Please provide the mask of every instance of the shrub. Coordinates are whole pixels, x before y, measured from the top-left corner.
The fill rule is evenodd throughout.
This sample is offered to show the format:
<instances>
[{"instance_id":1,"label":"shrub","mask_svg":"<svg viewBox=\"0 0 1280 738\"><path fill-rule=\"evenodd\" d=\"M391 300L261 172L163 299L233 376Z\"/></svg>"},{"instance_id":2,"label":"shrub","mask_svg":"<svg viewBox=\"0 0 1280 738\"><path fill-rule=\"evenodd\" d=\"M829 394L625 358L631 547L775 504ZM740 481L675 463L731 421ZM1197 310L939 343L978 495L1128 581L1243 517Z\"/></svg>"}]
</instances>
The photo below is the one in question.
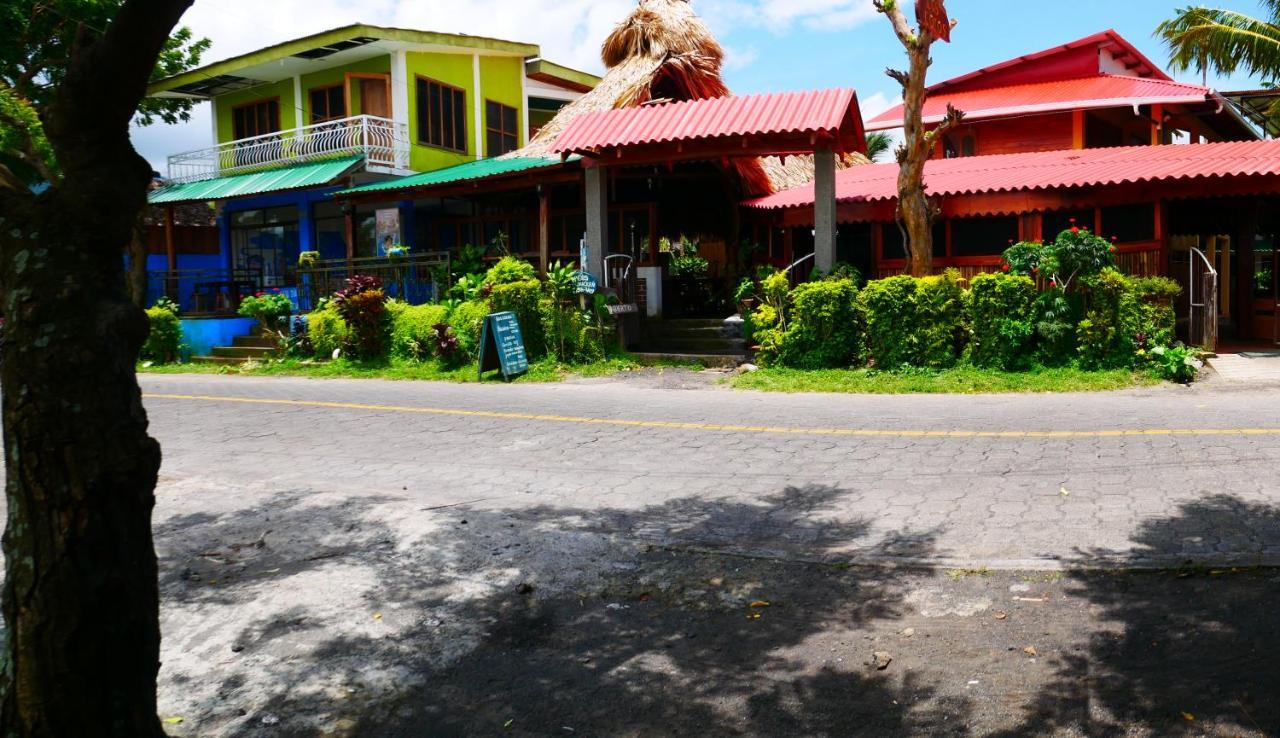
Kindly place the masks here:
<instances>
[{"instance_id":1,"label":"shrub","mask_svg":"<svg viewBox=\"0 0 1280 738\"><path fill-rule=\"evenodd\" d=\"M411 305L390 301L387 305L391 318L391 353L399 357L420 360L436 355L437 337L435 327L447 321L449 310L446 306L437 304Z\"/></svg>"},{"instance_id":2,"label":"shrub","mask_svg":"<svg viewBox=\"0 0 1280 738\"><path fill-rule=\"evenodd\" d=\"M970 360L976 366L1011 371L1026 368L1030 360L1036 292L1034 281L1027 276L1003 274L979 274L972 279L968 302L971 329Z\"/></svg>"},{"instance_id":3,"label":"shrub","mask_svg":"<svg viewBox=\"0 0 1280 738\"><path fill-rule=\"evenodd\" d=\"M494 285L500 285L537 279L537 272L532 264L517 257L511 256L504 256L485 273L483 280L485 284Z\"/></svg>"},{"instance_id":4,"label":"shrub","mask_svg":"<svg viewBox=\"0 0 1280 738\"><path fill-rule=\"evenodd\" d=\"M562 364L588 363L602 359L605 353L598 326L593 326L589 312L579 310L576 306L551 299L543 299L539 305L541 319L547 340L547 350Z\"/></svg>"},{"instance_id":5,"label":"shrub","mask_svg":"<svg viewBox=\"0 0 1280 738\"><path fill-rule=\"evenodd\" d=\"M1199 352L1181 345L1170 347L1158 346L1151 351L1156 373L1164 379L1185 384L1189 384L1194 381L1203 364Z\"/></svg>"},{"instance_id":6,"label":"shrub","mask_svg":"<svg viewBox=\"0 0 1280 738\"><path fill-rule=\"evenodd\" d=\"M493 312L503 312L508 311L514 313L520 326L527 354L532 359L546 354L546 335L539 306L542 294L541 285L537 278L527 280L498 284L493 287L490 297L490 304Z\"/></svg>"},{"instance_id":7,"label":"shrub","mask_svg":"<svg viewBox=\"0 0 1280 738\"><path fill-rule=\"evenodd\" d=\"M457 336L447 323L441 323L432 327L431 333L432 351L445 366L453 366L461 362L465 355L460 346Z\"/></svg>"},{"instance_id":8,"label":"shrub","mask_svg":"<svg viewBox=\"0 0 1280 738\"><path fill-rule=\"evenodd\" d=\"M1174 280L1163 277L1136 277L1128 280L1136 301L1137 321L1135 342L1141 347L1171 346L1175 341L1176 318L1173 302L1182 292L1181 286Z\"/></svg>"},{"instance_id":9,"label":"shrub","mask_svg":"<svg viewBox=\"0 0 1280 738\"><path fill-rule=\"evenodd\" d=\"M472 359L478 358L479 352L479 343L484 320L491 312L489 303L486 299L462 302L451 312L447 322L456 337L460 349L464 355Z\"/></svg>"},{"instance_id":10,"label":"shrub","mask_svg":"<svg viewBox=\"0 0 1280 738\"><path fill-rule=\"evenodd\" d=\"M777 350L776 362L784 366L809 369L846 367L861 362L864 351L863 318L857 303L857 290L854 281L840 280L808 282L800 285L791 293L791 325L781 336L777 346L770 346L770 351Z\"/></svg>"},{"instance_id":11,"label":"shrub","mask_svg":"<svg viewBox=\"0 0 1280 738\"><path fill-rule=\"evenodd\" d=\"M275 333L288 333L288 321L295 309L291 300L277 289L268 292L261 292L251 296L243 298L237 312L242 316L256 319L264 331Z\"/></svg>"},{"instance_id":12,"label":"shrub","mask_svg":"<svg viewBox=\"0 0 1280 738\"><path fill-rule=\"evenodd\" d=\"M1091 277L1114 265L1115 246L1084 228L1073 225L1069 229L1059 233L1053 241L1048 243L1022 242L1013 245L1003 253L1006 270L1012 273L1047 280L1051 287L1059 287L1069 293L1079 280Z\"/></svg>"},{"instance_id":13,"label":"shrub","mask_svg":"<svg viewBox=\"0 0 1280 738\"><path fill-rule=\"evenodd\" d=\"M178 313L169 307L160 303L146 310L149 326L149 331L140 353L142 359L158 363L167 363L176 361L179 357L182 346L182 332L181 323Z\"/></svg>"},{"instance_id":14,"label":"shrub","mask_svg":"<svg viewBox=\"0 0 1280 738\"><path fill-rule=\"evenodd\" d=\"M1036 295L1034 310L1034 320L1037 360L1046 366L1058 366L1071 363L1077 356L1076 332L1083 311L1080 294L1068 293L1057 287L1052 287Z\"/></svg>"},{"instance_id":15,"label":"shrub","mask_svg":"<svg viewBox=\"0 0 1280 738\"><path fill-rule=\"evenodd\" d=\"M362 359L380 358L386 355L390 320L386 307L387 298L381 287L380 281L373 277L358 275L347 280L347 287L334 295L333 303L349 328L345 351L354 357Z\"/></svg>"},{"instance_id":16,"label":"shrub","mask_svg":"<svg viewBox=\"0 0 1280 738\"><path fill-rule=\"evenodd\" d=\"M1081 281L1086 295L1085 315L1078 328L1080 366L1087 369L1104 369L1130 367L1134 363L1136 346L1134 341L1137 331L1137 312L1135 295L1127 279L1115 269L1108 269Z\"/></svg>"},{"instance_id":17,"label":"shrub","mask_svg":"<svg viewBox=\"0 0 1280 738\"><path fill-rule=\"evenodd\" d=\"M919 279L914 297L916 325L916 343L913 364L924 367L945 368L955 364L968 341L968 332L964 307L964 291L960 284L960 273L954 269L947 269L943 275Z\"/></svg>"},{"instance_id":18,"label":"shrub","mask_svg":"<svg viewBox=\"0 0 1280 738\"><path fill-rule=\"evenodd\" d=\"M342 351L347 344L350 332L349 328L333 303L329 303L323 307L308 314L307 319L307 334L316 358L331 358L335 351Z\"/></svg>"},{"instance_id":19,"label":"shrub","mask_svg":"<svg viewBox=\"0 0 1280 738\"><path fill-rule=\"evenodd\" d=\"M867 346L871 357L879 368L890 369L911 363L915 355L915 337L917 326L915 303L917 280L910 276L900 275L870 282L860 292L861 303L865 311Z\"/></svg>"}]
</instances>

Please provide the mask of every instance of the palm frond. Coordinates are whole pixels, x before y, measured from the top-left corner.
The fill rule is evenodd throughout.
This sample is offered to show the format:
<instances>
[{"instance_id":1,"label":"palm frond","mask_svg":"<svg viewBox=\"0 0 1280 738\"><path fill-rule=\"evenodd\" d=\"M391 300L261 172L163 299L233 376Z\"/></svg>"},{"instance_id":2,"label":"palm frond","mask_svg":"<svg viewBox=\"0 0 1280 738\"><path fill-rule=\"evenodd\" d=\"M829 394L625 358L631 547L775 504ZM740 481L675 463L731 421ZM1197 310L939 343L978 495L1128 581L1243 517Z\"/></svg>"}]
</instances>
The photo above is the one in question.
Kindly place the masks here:
<instances>
[{"instance_id":1,"label":"palm frond","mask_svg":"<svg viewBox=\"0 0 1280 738\"><path fill-rule=\"evenodd\" d=\"M1173 18L1160 23L1155 33L1169 47L1171 64L1183 71L1193 68L1200 70L1211 69L1224 74L1231 74L1242 69L1251 74L1271 78L1280 74L1280 21L1280 0L1265 0L1264 6L1272 10L1273 20L1265 21L1234 11L1201 7L1184 8Z\"/></svg>"},{"instance_id":2,"label":"palm frond","mask_svg":"<svg viewBox=\"0 0 1280 738\"><path fill-rule=\"evenodd\" d=\"M893 140L888 132L881 131L866 133L866 156L873 161L878 161L880 157L889 152L893 144Z\"/></svg>"}]
</instances>

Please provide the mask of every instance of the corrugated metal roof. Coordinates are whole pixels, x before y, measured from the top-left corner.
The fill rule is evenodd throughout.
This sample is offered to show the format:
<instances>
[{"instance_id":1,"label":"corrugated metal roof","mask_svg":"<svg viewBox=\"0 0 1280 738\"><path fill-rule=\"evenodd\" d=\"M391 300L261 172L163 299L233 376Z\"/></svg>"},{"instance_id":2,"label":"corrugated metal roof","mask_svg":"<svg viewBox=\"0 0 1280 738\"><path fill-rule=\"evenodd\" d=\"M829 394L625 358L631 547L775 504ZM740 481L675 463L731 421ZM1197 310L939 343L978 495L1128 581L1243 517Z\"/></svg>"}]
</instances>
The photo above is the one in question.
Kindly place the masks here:
<instances>
[{"instance_id":1,"label":"corrugated metal roof","mask_svg":"<svg viewBox=\"0 0 1280 738\"><path fill-rule=\"evenodd\" d=\"M964 112L967 120L1037 112L1047 112L1087 108L1116 107L1140 104L1186 104L1206 101L1211 92L1208 88L1170 81L1104 74L1096 76L981 89L952 93L941 92L926 99L922 116L925 123L937 122L945 116L948 103ZM899 105L875 117L866 124L867 130L884 130L902 126L903 107Z\"/></svg>"},{"instance_id":2,"label":"corrugated metal roof","mask_svg":"<svg viewBox=\"0 0 1280 738\"><path fill-rule=\"evenodd\" d=\"M573 120L554 142L552 150L557 153L594 151L598 149L645 144L702 141L724 137L796 134L834 133L859 122L855 90L845 88L805 92L794 92L725 97L655 104L582 114Z\"/></svg>"},{"instance_id":3,"label":"corrugated metal roof","mask_svg":"<svg viewBox=\"0 0 1280 738\"><path fill-rule=\"evenodd\" d=\"M1191 144L1041 152L933 160L926 163L924 177L927 193L938 196L1055 189L1159 181L1280 175L1280 140ZM836 173L836 200L843 202L891 201L897 198L897 163L849 167ZM813 206L814 186L809 185L744 202L747 207L770 209Z\"/></svg>"},{"instance_id":4,"label":"corrugated metal roof","mask_svg":"<svg viewBox=\"0 0 1280 738\"><path fill-rule=\"evenodd\" d=\"M220 200L270 192L306 188L327 184L344 175L362 161L364 157L346 157L337 159L187 183L172 184L150 192L147 199L150 204L158 204Z\"/></svg>"},{"instance_id":5,"label":"corrugated metal roof","mask_svg":"<svg viewBox=\"0 0 1280 738\"><path fill-rule=\"evenodd\" d=\"M341 196L383 191L410 189L462 181L473 180L547 167L561 165L561 160L556 157L513 157L483 159L445 168L368 184L337 193Z\"/></svg>"}]
</instances>

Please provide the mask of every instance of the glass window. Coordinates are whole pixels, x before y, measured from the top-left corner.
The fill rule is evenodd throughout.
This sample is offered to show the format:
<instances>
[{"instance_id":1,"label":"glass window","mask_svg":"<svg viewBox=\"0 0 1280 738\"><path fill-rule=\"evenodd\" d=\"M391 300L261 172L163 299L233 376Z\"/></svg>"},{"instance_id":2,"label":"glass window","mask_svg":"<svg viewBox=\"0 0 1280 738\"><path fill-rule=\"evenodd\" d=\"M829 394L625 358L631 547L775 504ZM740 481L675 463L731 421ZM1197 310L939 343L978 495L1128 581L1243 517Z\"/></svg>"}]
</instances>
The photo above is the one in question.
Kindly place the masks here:
<instances>
[{"instance_id":1,"label":"glass window","mask_svg":"<svg viewBox=\"0 0 1280 738\"><path fill-rule=\"evenodd\" d=\"M318 123L345 118L346 114L344 90L341 84L328 87L312 89L309 94L311 111L311 123Z\"/></svg>"},{"instance_id":2,"label":"glass window","mask_svg":"<svg viewBox=\"0 0 1280 738\"><path fill-rule=\"evenodd\" d=\"M419 77L416 83L418 117L417 124L417 139L422 144L462 152L467 151L466 110L466 94L464 90L425 78Z\"/></svg>"},{"instance_id":3,"label":"glass window","mask_svg":"<svg viewBox=\"0 0 1280 738\"><path fill-rule=\"evenodd\" d=\"M963 218L951 220L952 257L999 256L1008 248L1010 242L1018 239L1018 218L1014 216Z\"/></svg>"},{"instance_id":4,"label":"glass window","mask_svg":"<svg viewBox=\"0 0 1280 738\"><path fill-rule=\"evenodd\" d=\"M238 140L276 132L280 130L279 119L279 100L272 99L252 103L232 108L233 138Z\"/></svg>"},{"instance_id":5,"label":"glass window","mask_svg":"<svg viewBox=\"0 0 1280 738\"><path fill-rule=\"evenodd\" d=\"M486 156L497 156L514 151L518 148L517 113L516 109L491 100L486 102Z\"/></svg>"},{"instance_id":6,"label":"glass window","mask_svg":"<svg viewBox=\"0 0 1280 738\"><path fill-rule=\"evenodd\" d=\"M1258 235L1255 240L1254 247L1254 295L1256 299L1271 300L1277 298L1277 254L1274 242L1270 236Z\"/></svg>"}]
</instances>

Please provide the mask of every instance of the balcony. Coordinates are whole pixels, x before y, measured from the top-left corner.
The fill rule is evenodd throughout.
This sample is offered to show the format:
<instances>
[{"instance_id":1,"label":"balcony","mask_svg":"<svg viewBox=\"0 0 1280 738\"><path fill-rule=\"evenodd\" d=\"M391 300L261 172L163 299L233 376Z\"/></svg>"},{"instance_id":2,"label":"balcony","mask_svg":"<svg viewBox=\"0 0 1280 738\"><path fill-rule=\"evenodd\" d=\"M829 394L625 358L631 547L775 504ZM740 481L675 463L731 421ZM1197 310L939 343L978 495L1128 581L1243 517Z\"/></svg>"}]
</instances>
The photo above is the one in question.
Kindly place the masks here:
<instances>
[{"instance_id":1,"label":"balcony","mask_svg":"<svg viewBox=\"0 0 1280 738\"><path fill-rule=\"evenodd\" d=\"M388 173L404 173L408 171L410 146L407 124L379 117L363 115L232 141L208 148L171 155L168 159L168 177L175 183L191 182L257 171L283 165L299 164L343 156L364 155L367 170Z\"/></svg>"}]
</instances>

